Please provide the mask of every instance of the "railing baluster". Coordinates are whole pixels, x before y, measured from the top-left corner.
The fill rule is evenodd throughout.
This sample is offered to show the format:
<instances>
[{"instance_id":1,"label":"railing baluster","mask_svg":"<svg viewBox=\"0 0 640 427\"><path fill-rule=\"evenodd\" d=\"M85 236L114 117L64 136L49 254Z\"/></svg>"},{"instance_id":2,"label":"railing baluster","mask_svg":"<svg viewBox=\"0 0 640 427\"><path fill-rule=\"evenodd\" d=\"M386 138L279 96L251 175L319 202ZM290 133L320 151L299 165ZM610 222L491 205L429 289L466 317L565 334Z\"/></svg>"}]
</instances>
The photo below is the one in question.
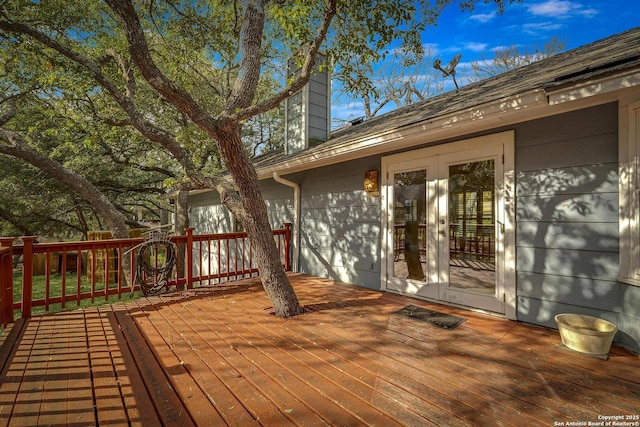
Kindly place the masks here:
<instances>
[{"instance_id":1,"label":"railing baluster","mask_svg":"<svg viewBox=\"0 0 640 427\"><path fill-rule=\"evenodd\" d=\"M185 268L186 278L186 288L190 290L193 286L193 234L194 228L188 228L184 231L186 231L187 236L186 255L186 260L187 260Z\"/></svg>"},{"instance_id":2,"label":"railing baluster","mask_svg":"<svg viewBox=\"0 0 640 427\"><path fill-rule=\"evenodd\" d=\"M244 278L246 277L246 269L245 265L246 253L246 237L242 237L242 273L241 277Z\"/></svg>"},{"instance_id":3,"label":"railing baluster","mask_svg":"<svg viewBox=\"0 0 640 427\"><path fill-rule=\"evenodd\" d=\"M253 258L253 245L250 239L249 241L249 277L252 277L253 275L252 271L254 267Z\"/></svg>"},{"instance_id":4,"label":"railing baluster","mask_svg":"<svg viewBox=\"0 0 640 427\"><path fill-rule=\"evenodd\" d=\"M90 285L90 289L93 289L95 285L96 279L96 271L97 261L96 263L97 251L94 243L91 249L91 266Z\"/></svg>"},{"instance_id":5,"label":"railing baluster","mask_svg":"<svg viewBox=\"0 0 640 427\"><path fill-rule=\"evenodd\" d=\"M2 305L0 307L3 328L9 324L14 322L13 303L13 244L14 238L0 238L0 248L6 248L2 256L2 274L0 277Z\"/></svg>"},{"instance_id":6,"label":"railing baluster","mask_svg":"<svg viewBox=\"0 0 640 427\"><path fill-rule=\"evenodd\" d=\"M203 260L202 260L204 252L203 247L203 242L200 238L198 241L198 250L199 256L198 269L199 275L198 273L199 281L199 285L203 284L202 283L203 271Z\"/></svg>"},{"instance_id":7,"label":"railing baluster","mask_svg":"<svg viewBox=\"0 0 640 427\"><path fill-rule=\"evenodd\" d=\"M61 306L64 310L66 303L66 263L67 265L66 258L66 248L63 247L61 254L61 262L59 263L60 267L61 283ZM79 295L76 296L79 306L80 302L80 297Z\"/></svg>"},{"instance_id":8,"label":"railing baluster","mask_svg":"<svg viewBox=\"0 0 640 427\"><path fill-rule=\"evenodd\" d=\"M211 250L211 239L207 239L207 263L208 269L207 271L209 279L207 280L207 284L209 285L211 284L211 280L210 278L212 274L212 264L211 259L212 261Z\"/></svg>"},{"instance_id":9,"label":"railing baluster","mask_svg":"<svg viewBox=\"0 0 640 427\"><path fill-rule=\"evenodd\" d=\"M50 290L51 282L50 284L51 272L51 250L47 249L46 253L45 264L45 311L49 311L50 299L51 295L50 294Z\"/></svg>"},{"instance_id":10,"label":"railing baluster","mask_svg":"<svg viewBox=\"0 0 640 427\"><path fill-rule=\"evenodd\" d=\"M220 277L222 265L221 267L221 242L219 236L217 239L216 237L217 251L217 257L216 255L217 261L217 269L216 273L218 276L218 283L222 282L221 281Z\"/></svg>"},{"instance_id":11,"label":"railing baluster","mask_svg":"<svg viewBox=\"0 0 640 427\"><path fill-rule=\"evenodd\" d=\"M33 289L33 244L36 238L35 236L26 236L21 238L24 246L23 249L23 272L22 295L22 318L31 318Z\"/></svg>"},{"instance_id":12,"label":"railing baluster","mask_svg":"<svg viewBox=\"0 0 640 427\"><path fill-rule=\"evenodd\" d=\"M284 248L285 270L290 272L292 269L292 263L291 256L292 258L291 247L291 235L292 223L285 223L285 236L284 234L285 242Z\"/></svg>"},{"instance_id":13,"label":"railing baluster","mask_svg":"<svg viewBox=\"0 0 640 427\"><path fill-rule=\"evenodd\" d=\"M82 292L82 253L79 246L76 251L76 286L78 297L78 306L81 300L80 296Z\"/></svg>"}]
</instances>

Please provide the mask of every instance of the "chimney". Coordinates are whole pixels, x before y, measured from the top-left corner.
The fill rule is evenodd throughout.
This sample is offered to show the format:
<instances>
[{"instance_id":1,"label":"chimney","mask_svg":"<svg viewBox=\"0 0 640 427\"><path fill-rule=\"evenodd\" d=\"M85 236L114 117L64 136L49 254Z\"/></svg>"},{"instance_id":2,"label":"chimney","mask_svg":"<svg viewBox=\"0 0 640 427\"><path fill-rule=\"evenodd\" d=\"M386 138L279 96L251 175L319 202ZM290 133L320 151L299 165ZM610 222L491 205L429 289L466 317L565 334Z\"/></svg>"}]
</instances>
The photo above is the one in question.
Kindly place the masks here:
<instances>
[{"instance_id":1,"label":"chimney","mask_svg":"<svg viewBox=\"0 0 640 427\"><path fill-rule=\"evenodd\" d=\"M303 89L289 98L285 102L285 154L291 154L313 146L325 141L329 138L330 126L330 97L331 85L328 67L323 67L322 71L318 70L320 65L324 64L326 60L326 55L319 53L316 58L316 62L308 83ZM295 59L289 59L287 65L287 79L292 77L301 69L297 65Z\"/></svg>"}]
</instances>

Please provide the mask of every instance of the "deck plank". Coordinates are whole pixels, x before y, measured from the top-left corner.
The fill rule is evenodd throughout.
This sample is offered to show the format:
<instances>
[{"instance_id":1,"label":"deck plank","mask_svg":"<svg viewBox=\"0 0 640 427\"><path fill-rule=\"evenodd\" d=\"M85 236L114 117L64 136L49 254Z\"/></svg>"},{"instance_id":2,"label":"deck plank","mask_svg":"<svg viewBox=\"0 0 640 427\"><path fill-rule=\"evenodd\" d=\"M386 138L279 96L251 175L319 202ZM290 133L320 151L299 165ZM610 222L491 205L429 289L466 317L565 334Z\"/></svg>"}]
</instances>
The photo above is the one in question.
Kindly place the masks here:
<instances>
[{"instance_id":1,"label":"deck plank","mask_svg":"<svg viewBox=\"0 0 640 427\"><path fill-rule=\"evenodd\" d=\"M114 357L114 364L124 406L127 412L127 421L131 426L142 427L161 424L161 418L157 412L152 399L146 390L146 386L141 374L138 370L133 356L129 348L129 343L124 334L122 326L118 321L116 315L116 311L126 311L124 305L118 304L99 310L108 319L109 329L105 323L105 328L112 331L114 340L110 343L116 353Z\"/></svg>"},{"instance_id":2,"label":"deck plank","mask_svg":"<svg viewBox=\"0 0 640 427\"><path fill-rule=\"evenodd\" d=\"M216 323L216 331L230 346L238 358L243 357L249 362L248 369L259 365L262 375L270 377L271 381L262 386L265 391L283 388L292 395L297 395L301 402L286 401L283 409L288 408L292 417L305 416L304 408L297 409L295 404L301 403L314 412L325 417L325 421L333 424L342 422L353 425L362 423L372 425L376 420L383 425L393 425L393 420L367 408L367 402L359 399L344 390L344 383L340 386L327 378L327 372L332 369L326 362L320 361L314 367L309 366L317 361L309 361L299 357L301 353L295 343L277 338L269 340L269 328L261 328L255 332L253 321L245 325L246 320L237 321L238 316L230 308L224 310L222 316L214 316L215 310L209 305L201 310L206 319ZM260 322L280 322L264 313ZM252 344L266 339L270 345L257 346ZM313 416L310 420L297 420L297 422L320 421ZM231 307L245 305L244 301L237 301L241 304L231 303ZM255 377L255 368L250 374Z\"/></svg>"},{"instance_id":3,"label":"deck plank","mask_svg":"<svg viewBox=\"0 0 640 427\"><path fill-rule=\"evenodd\" d=\"M160 301L157 305L136 305L136 309L149 321L140 322L142 332L153 343L166 343L156 347L157 353L167 370L169 370L177 392L182 398L185 403L194 409L194 417L196 421L206 422L210 421L216 424L222 424L236 420L243 425L251 425L255 419L244 408L241 401L236 398L218 378L209 366L216 363L216 354L200 354L200 348L193 349L187 342L184 335L186 328L181 324L175 324L176 319L167 320L159 312ZM202 389L205 383L207 388ZM203 357L207 362L203 362ZM196 377L200 382L196 382Z\"/></svg>"},{"instance_id":4,"label":"deck plank","mask_svg":"<svg viewBox=\"0 0 640 427\"><path fill-rule=\"evenodd\" d=\"M163 425L168 426L189 426L194 425L189 413L185 408L183 403L176 394L172 384L167 377L163 368L150 348L145 338L138 328L137 323L145 323L147 319L136 319L132 322L131 314L123 311L114 311L116 319L127 340L127 346L132 356L136 368L144 378L146 391L153 401L153 405ZM159 348L164 348L163 343L158 341Z\"/></svg>"},{"instance_id":5,"label":"deck plank","mask_svg":"<svg viewBox=\"0 0 640 427\"><path fill-rule=\"evenodd\" d=\"M14 358L16 363L12 365L8 376L10 376L9 383L17 383L16 397L11 416L12 420L17 420L17 424L28 425L37 425L39 416L42 391L46 375L46 367L48 355L44 352L48 349L47 341L37 341L40 326L45 336L49 336L52 330L44 324L53 322L53 318L41 322L39 318L28 322L26 330Z\"/></svg>"},{"instance_id":6,"label":"deck plank","mask_svg":"<svg viewBox=\"0 0 640 427\"><path fill-rule=\"evenodd\" d=\"M269 341L273 348L288 350L287 355L274 356L280 360L294 358L300 364L322 376L328 381L345 389L361 399L353 407L371 406L387 414L393 421L403 425L430 425L429 419L421 415L422 408L416 409L409 404L403 402L403 397L410 397L402 394L401 389L390 384L384 384L383 380L363 367L370 364L369 360L362 357L356 353L352 353L347 359L331 351L335 343L329 340L323 343L319 337L309 340L313 332L297 327L300 319L291 319L282 327L278 328L268 327L262 322L253 322L253 324L232 326L234 331L245 329L260 337ZM285 332L294 332L296 339L292 339L291 335ZM365 360L363 364L358 364L357 359ZM456 424L449 418L448 425ZM249 335L247 339L251 340L254 336ZM384 420L389 425L392 420ZM307 321L316 322L312 318Z\"/></svg>"},{"instance_id":7,"label":"deck plank","mask_svg":"<svg viewBox=\"0 0 640 427\"><path fill-rule=\"evenodd\" d=\"M0 425L171 425L314 426L318 425L489 426L553 425L557 422L595 422L599 415L637 414L640 406L640 358L614 347L608 361L595 359L563 349L556 331L388 293L384 293L305 275L289 276L300 300L310 311L291 319L276 318L257 278L100 307L36 317L14 324L0 346ZM393 314L408 303L467 318L463 324L451 331Z\"/></svg>"},{"instance_id":8,"label":"deck plank","mask_svg":"<svg viewBox=\"0 0 640 427\"><path fill-rule=\"evenodd\" d=\"M13 324L9 325L2 338L2 343L0 346L0 426L6 426L11 418L13 407L19 388L21 377L14 374L20 365L16 360L15 356L25 334L27 323L24 319L19 319Z\"/></svg>"}]
</instances>

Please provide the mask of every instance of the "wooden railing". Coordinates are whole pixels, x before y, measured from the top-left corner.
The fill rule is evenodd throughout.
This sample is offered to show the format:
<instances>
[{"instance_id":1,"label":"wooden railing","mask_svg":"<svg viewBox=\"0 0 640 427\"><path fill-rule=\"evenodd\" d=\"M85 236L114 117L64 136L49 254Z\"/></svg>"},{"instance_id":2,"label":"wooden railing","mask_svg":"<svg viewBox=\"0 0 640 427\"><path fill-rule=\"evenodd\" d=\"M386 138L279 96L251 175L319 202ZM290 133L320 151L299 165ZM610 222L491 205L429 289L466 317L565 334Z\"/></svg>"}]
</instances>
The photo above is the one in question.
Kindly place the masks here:
<instances>
[{"instance_id":1,"label":"wooden railing","mask_svg":"<svg viewBox=\"0 0 640 427\"><path fill-rule=\"evenodd\" d=\"M449 224L449 248L451 257L464 259L469 258L486 261L493 259L495 254L494 245L495 240L494 233L494 225L473 225L462 227L461 224ZM394 260L396 261L402 258L405 252L406 246L410 244L411 238L407 239L406 224L396 224L394 227ZM417 233L412 237L417 248L423 256L426 252L427 246L427 241L426 224L414 225L414 233L417 227Z\"/></svg>"},{"instance_id":2,"label":"wooden railing","mask_svg":"<svg viewBox=\"0 0 640 427\"><path fill-rule=\"evenodd\" d=\"M136 284L136 265L139 246L145 242L144 238L99 240L75 242L49 243L37 243L35 237L21 237L21 244L14 244L14 238L0 238L0 324L4 326L15 321L16 314L28 319L35 309L42 312L68 308L70 304L92 303L101 298L106 302L123 298L140 289ZM193 229L188 229L186 235L168 237L176 246L176 268L166 285L188 288L236 280L258 275L258 269L255 263L252 246L245 232L218 234L193 235ZM274 230L274 235L285 269L290 270L290 247L291 225L286 223L282 229ZM157 265L163 263L165 254L152 251L148 263ZM14 286L14 271L18 279Z\"/></svg>"}]
</instances>

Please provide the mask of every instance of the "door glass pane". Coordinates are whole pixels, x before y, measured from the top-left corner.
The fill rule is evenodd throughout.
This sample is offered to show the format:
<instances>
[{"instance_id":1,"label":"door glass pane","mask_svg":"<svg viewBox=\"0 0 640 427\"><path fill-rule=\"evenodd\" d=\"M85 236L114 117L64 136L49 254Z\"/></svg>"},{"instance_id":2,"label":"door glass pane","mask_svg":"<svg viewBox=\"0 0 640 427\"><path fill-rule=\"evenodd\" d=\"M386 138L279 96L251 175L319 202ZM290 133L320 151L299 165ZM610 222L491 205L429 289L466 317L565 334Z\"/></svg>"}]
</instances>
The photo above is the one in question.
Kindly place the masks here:
<instances>
[{"instance_id":1,"label":"door glass pane","mask_svg":"<svg viewBox=\"0 0 640 427\"><path fill-rule=\"evenodd\" d=\"M450 253L449 286L486 293L495 293L495 183L494 160L481 161L449 166L449 249Z\"/></svg>"},{"instance_id":2,"label":"door glass pane","mask_svg":"<svg viewBox=\"0 0 640 427\"><path fill-rule=\"evenodd\" d=\"M394 228L393 232L394 250L394 277L404 279L411 279L425 282L426 275L426 170L394 173Z\"/></svg>"}]
</instances>

